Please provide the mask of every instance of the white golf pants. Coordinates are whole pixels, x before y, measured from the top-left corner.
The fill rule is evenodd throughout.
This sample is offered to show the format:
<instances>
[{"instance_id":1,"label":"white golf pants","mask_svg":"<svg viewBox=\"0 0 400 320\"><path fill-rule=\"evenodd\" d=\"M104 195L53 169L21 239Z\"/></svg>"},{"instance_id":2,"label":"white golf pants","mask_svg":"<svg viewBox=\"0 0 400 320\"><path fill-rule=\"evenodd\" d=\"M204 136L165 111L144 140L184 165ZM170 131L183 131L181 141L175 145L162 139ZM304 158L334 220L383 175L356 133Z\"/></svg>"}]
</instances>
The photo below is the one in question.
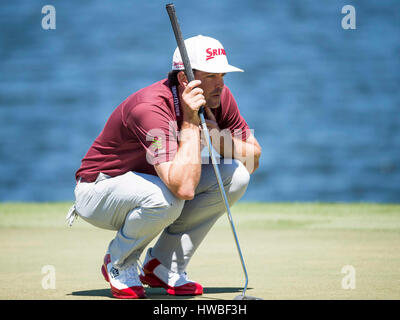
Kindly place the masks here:
<instances>
[{"instance_id":1,"label":"white golf pants","mask_svg":"<svg viewBox=\"0 0 400 320\"><path fill-rule=\"evenodd\" d=\"M109 244L108 251L111 256L111 261L117 266L122 266L126 263L130 263L138 259L145 248L161 231L162 233L152 249L152 254L165 266L176 272L184 271L190 259L208 232L217 220L226 210L220 192L212 164L202 164L201 178L192 200L180 200L172 194L159 177L142 173L128 172L120 176L112 177L100 173L95 182L91 183L79 182L75 189L75 206L77 214L84 220L97 227L117 231L115 238ZM230 206L242 197L249 183L250 175L242 163L236 160L226 163L222 160L219 167L227 196Z\"/></svg>"}]
</instances>

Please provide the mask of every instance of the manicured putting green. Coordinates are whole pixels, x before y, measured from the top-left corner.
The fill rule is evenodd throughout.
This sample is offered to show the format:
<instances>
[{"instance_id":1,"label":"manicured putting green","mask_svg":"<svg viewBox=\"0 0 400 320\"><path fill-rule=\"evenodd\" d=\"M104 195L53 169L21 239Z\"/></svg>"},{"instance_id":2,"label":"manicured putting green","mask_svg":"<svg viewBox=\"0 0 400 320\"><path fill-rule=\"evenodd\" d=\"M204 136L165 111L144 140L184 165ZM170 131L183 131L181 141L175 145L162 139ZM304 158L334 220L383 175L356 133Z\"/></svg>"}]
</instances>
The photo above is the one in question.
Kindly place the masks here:
<instances>
[{"instance_id":1,"label":"manicured putting green","mask_svg":"<svg viewBox=\"0 0 400 320\"><path fill-rule=\"evenodd\" d=\"M249 275L248 295L270 299L400 299L400 205L379 204L261 203L239 203L232 207L232 213ZM64 220L71 203L0 203L0 299L112 299L108 284L102 278L100 268L107 245L114 236L114 232L96 228L79 219L69 228ZM190 277L204 285L204 295L199 297L169 297L160 289L146 288L148 299L232 299L241 292L245 281L228 220L225 214L217 223L196 253L187 271Z\"/></svg>"}]
</instances>

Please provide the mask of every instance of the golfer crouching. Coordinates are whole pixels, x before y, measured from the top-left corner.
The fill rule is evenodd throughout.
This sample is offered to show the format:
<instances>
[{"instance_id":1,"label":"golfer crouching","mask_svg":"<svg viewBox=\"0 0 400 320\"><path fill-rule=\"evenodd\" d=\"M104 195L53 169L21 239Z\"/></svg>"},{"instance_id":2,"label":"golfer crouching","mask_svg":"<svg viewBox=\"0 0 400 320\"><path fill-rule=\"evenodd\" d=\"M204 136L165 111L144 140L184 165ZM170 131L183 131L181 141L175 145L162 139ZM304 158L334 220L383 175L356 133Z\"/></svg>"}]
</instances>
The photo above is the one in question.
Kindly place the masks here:
<instances>
[{"instance_id":1,"label":"golfer crouching","mask_svg":"<svg viewBox=\"0 0 400 320\"><path fill-rule=\"evenodd\" d=\"M229 204L233 204L243 196L248 185L250 176L258 166L261 148L240 113L232 93L224 84L224 77L227 72L243 71L228 64L226 53L220 42L212 38L199 35L185 40L186 47L196 80L188 83L178 47L173 56L172 71L168 73L168 78L155 83L132 94L113 111L100 134L89 149L76 173L75 203L66 216L71 225L76 215L96 227L117 231L114 239L109 243L101 269L103 276L109 283L113 297L121 298L146 298L143 283L152 287L163 287L169 295L201 295L204 291L200 284L190 279L185 271L194 253L216 221L226 211L212 164L201 160L201 150L204 146L198 113L200 107L205 105L205 114L213 145L222 158L219 167ZM140 256L150 242L161 233L153 248L148 248L142 267L138 262Z\"/></svg>"}]
</instances>

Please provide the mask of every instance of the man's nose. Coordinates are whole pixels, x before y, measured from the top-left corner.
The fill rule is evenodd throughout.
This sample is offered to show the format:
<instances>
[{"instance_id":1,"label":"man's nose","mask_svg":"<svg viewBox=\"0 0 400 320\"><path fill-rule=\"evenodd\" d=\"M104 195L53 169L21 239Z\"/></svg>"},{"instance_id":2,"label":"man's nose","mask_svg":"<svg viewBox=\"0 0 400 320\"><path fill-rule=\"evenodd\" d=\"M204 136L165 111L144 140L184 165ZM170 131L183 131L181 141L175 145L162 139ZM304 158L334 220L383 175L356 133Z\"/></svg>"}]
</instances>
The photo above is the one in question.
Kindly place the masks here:
<instances>
[{"instance_id":1,"label":"man's nose","mask_svg":"<svg viewBox=\"0 0 400 320\"><path fill-rule=\"evenodd\" d=\"M216 84L217 88L218 88L222 89L224 86L224 79L222 75L219 75L217 78L217 82Z\"/></svg>"}]
</instances>

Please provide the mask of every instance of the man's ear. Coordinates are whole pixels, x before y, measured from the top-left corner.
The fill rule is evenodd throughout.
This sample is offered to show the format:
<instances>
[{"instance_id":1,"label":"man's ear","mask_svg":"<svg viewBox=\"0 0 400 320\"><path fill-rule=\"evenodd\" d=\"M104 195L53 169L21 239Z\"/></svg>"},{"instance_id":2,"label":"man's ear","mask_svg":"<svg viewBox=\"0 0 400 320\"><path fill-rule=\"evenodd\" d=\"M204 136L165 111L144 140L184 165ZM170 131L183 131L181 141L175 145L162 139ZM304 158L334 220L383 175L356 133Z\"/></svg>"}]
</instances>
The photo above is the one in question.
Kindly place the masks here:
<instances>
[{"instance_id":1,"label":"man's ear","mask_svg":"<svg viewBox=\"0 0 400 320\"><path fill-rule=\"evenodd\" d=\"M188 82L187 78L184 71L180 71L177 75L177 78L180 85L185 88L187 86Z\"/></svg>"}]
</instances>

